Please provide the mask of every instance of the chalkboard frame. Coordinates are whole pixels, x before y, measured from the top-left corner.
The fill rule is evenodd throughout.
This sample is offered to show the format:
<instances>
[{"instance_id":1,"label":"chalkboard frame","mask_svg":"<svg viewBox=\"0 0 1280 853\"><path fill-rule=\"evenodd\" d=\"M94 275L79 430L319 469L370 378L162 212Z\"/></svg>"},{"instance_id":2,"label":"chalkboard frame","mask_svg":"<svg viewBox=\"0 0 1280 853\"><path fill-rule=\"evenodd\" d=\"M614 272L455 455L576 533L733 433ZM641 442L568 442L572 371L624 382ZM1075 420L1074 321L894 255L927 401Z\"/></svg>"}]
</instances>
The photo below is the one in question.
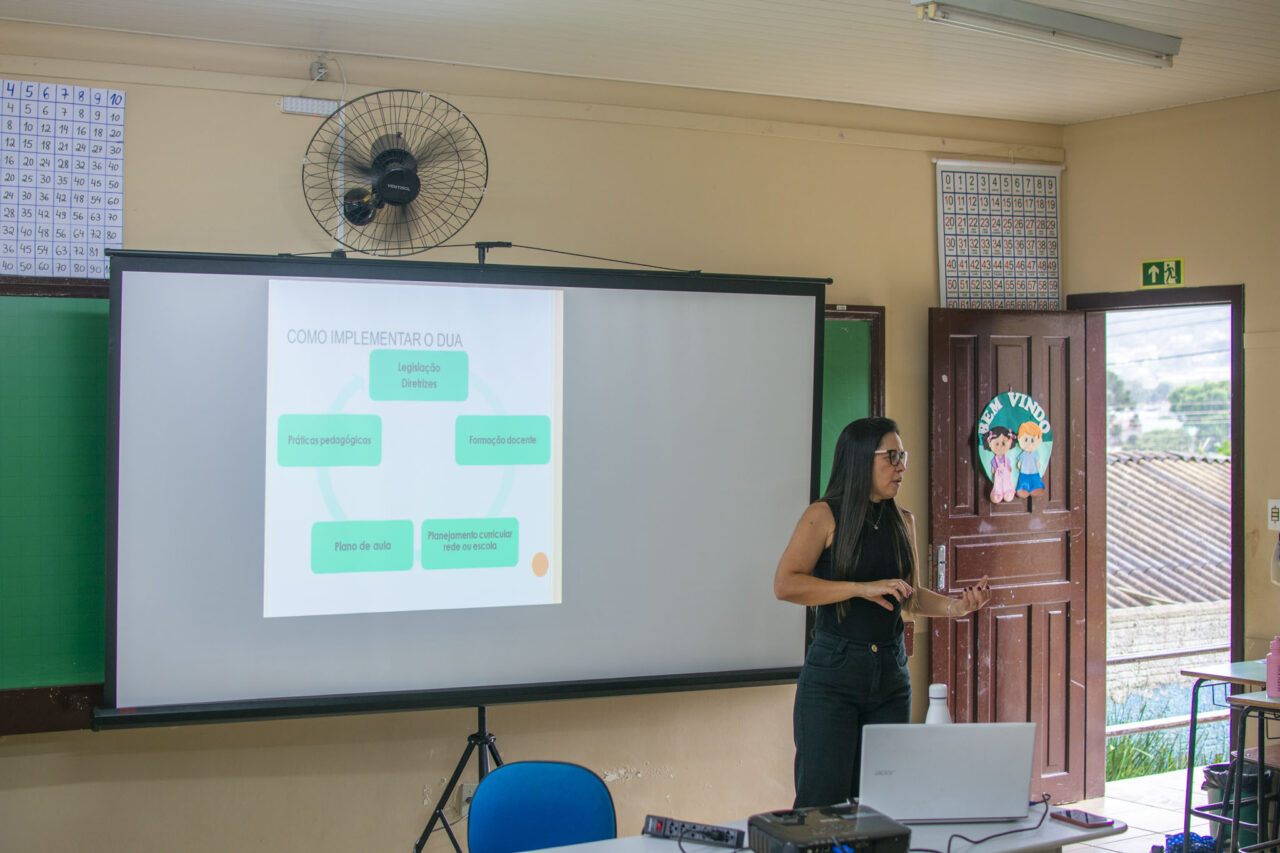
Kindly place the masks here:
<instances>
[{"instance_id":1,"label":"chalkboard frame","mask_svg":"<svg viewBox=\"0 0 1280 853\"><path fill-rule=\"evenodd\" d=\"M103 279L27 277L6 275L0 275L0 295L9 296L108 298L109 293L107 280Z\"/></svg>"}]
</instances>

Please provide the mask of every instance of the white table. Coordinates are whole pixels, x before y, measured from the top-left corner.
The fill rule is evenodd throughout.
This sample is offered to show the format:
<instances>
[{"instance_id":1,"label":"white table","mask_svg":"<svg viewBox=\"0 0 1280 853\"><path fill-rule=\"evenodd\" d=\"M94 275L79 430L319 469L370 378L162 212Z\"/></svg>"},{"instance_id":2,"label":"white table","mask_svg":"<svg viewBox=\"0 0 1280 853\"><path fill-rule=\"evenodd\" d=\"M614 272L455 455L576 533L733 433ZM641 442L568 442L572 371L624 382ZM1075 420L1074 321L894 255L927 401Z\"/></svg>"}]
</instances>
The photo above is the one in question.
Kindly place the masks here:
<instances>
[{"instance_id":1,"label":"white table","mask_svg":"<svg viewBox=\"0 0 1280 853\"><path fill-rule=\"evenodd\" d=\"M1196 678L1192 688L1188 743L1186 798L1184 802L1183 853L1188 853L1191 843L1190 822L1193 815L1207 819L1211 822L1230 823L1222 818L1223 810L1227 804L1220 803L1199 807L1192 807L1193 782L1198 714L1198 700L1200 689L1205 685L1225 684L1235 686L1256 687L1265 685L1265 658L1187 668L1181 671L1182 676Z\"/></svg>"},{"instance_id":2,"label":"white table","mask_svg":"<svg viewBox=\"0 0 1280 853\"><path fill-rule=\"evenodd\" d=\"M1066 846L1122 833L1129 827L1118 819L1110 826L1086 829L1046 817L1039 829L996 838L979 845L957 840L951 845L951 853L968 853L971 849L981 853L1048 853ZM1009 830L1034 827L1039 821L1044 806L1032 806L1029 817L1019 821L942 824L912 824L910 850L930 849L947 853L948 838L957 833L973 839L980 839ZM575 853L679 853L679 848L674 840L635 835L552 849ZM686 853L730 853L728 848L700 844L685 840L684 846ZM722 824L746 832L747 822L742 820Z\"/></svg>"},{"instance_id":3,"label":"white table","mask_svg":"<svg viewBox=\"0 0 1280 853\"><path fill-rule=\"evenodd\" d=\"M1125 832L1128 827L1124 822L1117 820L1111 825L1089 829L1072 825L1046 816L1038 830L994 838L979 845L957 840L951 844L951 853L966 853L972 849L980 853L1046 853L1059 850L1063 847ZM912 825L910 849L930 849L946 853L948 840L954 833L976 840L1007 830L1035 827L1045 807L1038 805L1031 808L1031 814L1021 821L968 824L946 824Z\"/></svg>"}]
</instances>

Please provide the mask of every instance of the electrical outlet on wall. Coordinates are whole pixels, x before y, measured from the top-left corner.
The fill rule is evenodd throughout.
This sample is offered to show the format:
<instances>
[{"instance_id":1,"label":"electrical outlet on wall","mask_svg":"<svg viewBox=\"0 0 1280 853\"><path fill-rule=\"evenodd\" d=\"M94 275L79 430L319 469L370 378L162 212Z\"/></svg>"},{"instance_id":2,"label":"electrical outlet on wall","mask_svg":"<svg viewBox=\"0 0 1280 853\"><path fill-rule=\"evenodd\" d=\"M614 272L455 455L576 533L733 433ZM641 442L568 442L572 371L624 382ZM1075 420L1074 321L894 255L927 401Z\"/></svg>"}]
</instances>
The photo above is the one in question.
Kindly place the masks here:
<instances>
[{"instance_id":1,"label":"electrical outlet on wall","mask_svg":"<svg viewBox=\"0 0 1280 853\"><path fill-rule=\"evenodd\" d=\"M460 816L465 817L469 814L470 803L478 784L474 782L460 782L455 790L455 806Z\"/></svg>"}]
</instances>

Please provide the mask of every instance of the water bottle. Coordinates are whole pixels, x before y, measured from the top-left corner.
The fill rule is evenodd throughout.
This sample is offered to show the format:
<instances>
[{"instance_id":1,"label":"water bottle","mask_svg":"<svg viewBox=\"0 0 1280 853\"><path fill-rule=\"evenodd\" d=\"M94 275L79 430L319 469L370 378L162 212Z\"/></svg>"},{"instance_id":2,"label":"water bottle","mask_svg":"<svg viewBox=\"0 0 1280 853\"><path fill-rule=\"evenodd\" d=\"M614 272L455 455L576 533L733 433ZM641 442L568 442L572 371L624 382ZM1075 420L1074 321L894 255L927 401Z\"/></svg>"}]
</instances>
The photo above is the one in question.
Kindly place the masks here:
<instances>
[{"instance_id":1,"label":"water bottle","mask_svg":"<svg viewBox=\"0 0 1280 853\"><path fill-rule=\"evenodd\" d=\"M947 705L948 693L948 685L941 683L931 683L928 690L929 702L924 724L946 724L953 722Z\"/></svg>"}]
</instances>

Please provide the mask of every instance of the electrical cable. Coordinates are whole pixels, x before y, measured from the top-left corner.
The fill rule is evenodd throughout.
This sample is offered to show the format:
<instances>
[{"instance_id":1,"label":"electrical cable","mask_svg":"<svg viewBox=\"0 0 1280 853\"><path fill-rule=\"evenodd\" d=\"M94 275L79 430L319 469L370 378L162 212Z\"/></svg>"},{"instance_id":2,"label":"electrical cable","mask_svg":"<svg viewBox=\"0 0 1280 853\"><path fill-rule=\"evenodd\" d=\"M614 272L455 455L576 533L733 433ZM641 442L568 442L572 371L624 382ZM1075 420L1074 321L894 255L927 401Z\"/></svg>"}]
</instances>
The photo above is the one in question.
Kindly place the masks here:
<instances>
[{"instance_id":1,"label":"electrical cable","mask_svg":"<svg viewBox=\"0 0 1280 853\"><path fill-rule=\"evenodd\" d=\"M304 97L306 93L315 83L324 79L327 71L317 67L324 61L324 56L322 53L312 66L313 70L312 75L307 84L299 92L298 97Z\"/></svg>"},{"instance_id":2,"label":"electrical cable","mask_svg":"<svg viewBox=\"0 0 1280 853\"><path fill-rule=\"evenodd\" d=\"M619 264L693 275L700 275L702 270L676 268L645 263L577 253L566 251L516 244L510 244L509 248L516 248L602 261ZM279 252L277 257L303 257L334 256L333 249L322 251L296 252ZM423 250L463 248L476 248L476 243L453 243L433 246Z\"/></svg>"},{"instance_id":3,"label":"electrical cable","mask_svg":"<svg viewBox=\"0 0 1280 853\"><path fill-rule=\"evenodd\" d=\"M1170 360L1182 358L1190 358L1211 355L1218 355L1232 352L1229 348L1223 348L1196 352L1169 354L1133 359L1122 361L1109 361L1108 366L1114 365L1119 366Z\"/></svg>"},{"instance_id":4,"label":"electrical cable","mask_svg":"<svg viewBox=\"0 0 1280 853\"><path fill-rule=\"evenodd\" d=\"M1038 802L1045 807L1036 825L1003 831L978 839L973 839L958 833L951 834L948 839L945 852L931 848L910 848L908 853L950 853L953 842L957 839L963 840L975 845L997 838L1019 833L1036 831L1040 829L1048 815L1049 807L1049 796L1046 792Z\"/></svg>"},{"instance_id":5,"label":"electrical cable","mask_svg":"<svg viewBox=\"0 0 1280 853\"><path fill-rule=\"evenodd\" d=\"M345 103L347 99L348 81L344 66L339 58L322 52L317 58L316 63L333 62L337 65L342 77L343 89L338 103ZM298 97L303 97L307 91L316 83L326 79L327 69L318 69L299 93Z\"/></svg>"},{"instance_id":6,"label":"electrical cable","mask_svg":"<svg viewBox=\"0 0 1280 853\"><path fill-rule=\"evenodd\" d=\"M1048 815L1050 797L1046 792L1039 801L1043 806L1043 811L1038 821L1034 826L1008 830L992 834L979 839L973 839L959 833L952 834L948 839L945 853L951 853L952 844L957 839L977 845L993 839L1019 833L1036 831L1040 829Z\"/></svg>"},{"instance_id":7,"label":"electrical cable","mask_svg":"<svg viewBox=\"0 0 1280 853\"><path fill-rule=\"evenodd\" d=\"M343 85L340 102L346 103L347 98L348 88L348 78L345 71L345 67L339 57L335 55L330 57L337 65L341 74Z\"/></svg>"},{"instance_id":8,"label":"electrical cable","mask_svg":"<svg viewBox=\"0 0 1280 853\"><path fill-rule=\"evenodd\" d=\"M512 243L510 247L595 260L659 270L692 274L699 274L701 270L684 269L643 263L553 249ZM442 244L429 248L433 249L452 248L473 248L475 244L469 243L457 243L453 244Z\"/></svg>"}]
</instances>

